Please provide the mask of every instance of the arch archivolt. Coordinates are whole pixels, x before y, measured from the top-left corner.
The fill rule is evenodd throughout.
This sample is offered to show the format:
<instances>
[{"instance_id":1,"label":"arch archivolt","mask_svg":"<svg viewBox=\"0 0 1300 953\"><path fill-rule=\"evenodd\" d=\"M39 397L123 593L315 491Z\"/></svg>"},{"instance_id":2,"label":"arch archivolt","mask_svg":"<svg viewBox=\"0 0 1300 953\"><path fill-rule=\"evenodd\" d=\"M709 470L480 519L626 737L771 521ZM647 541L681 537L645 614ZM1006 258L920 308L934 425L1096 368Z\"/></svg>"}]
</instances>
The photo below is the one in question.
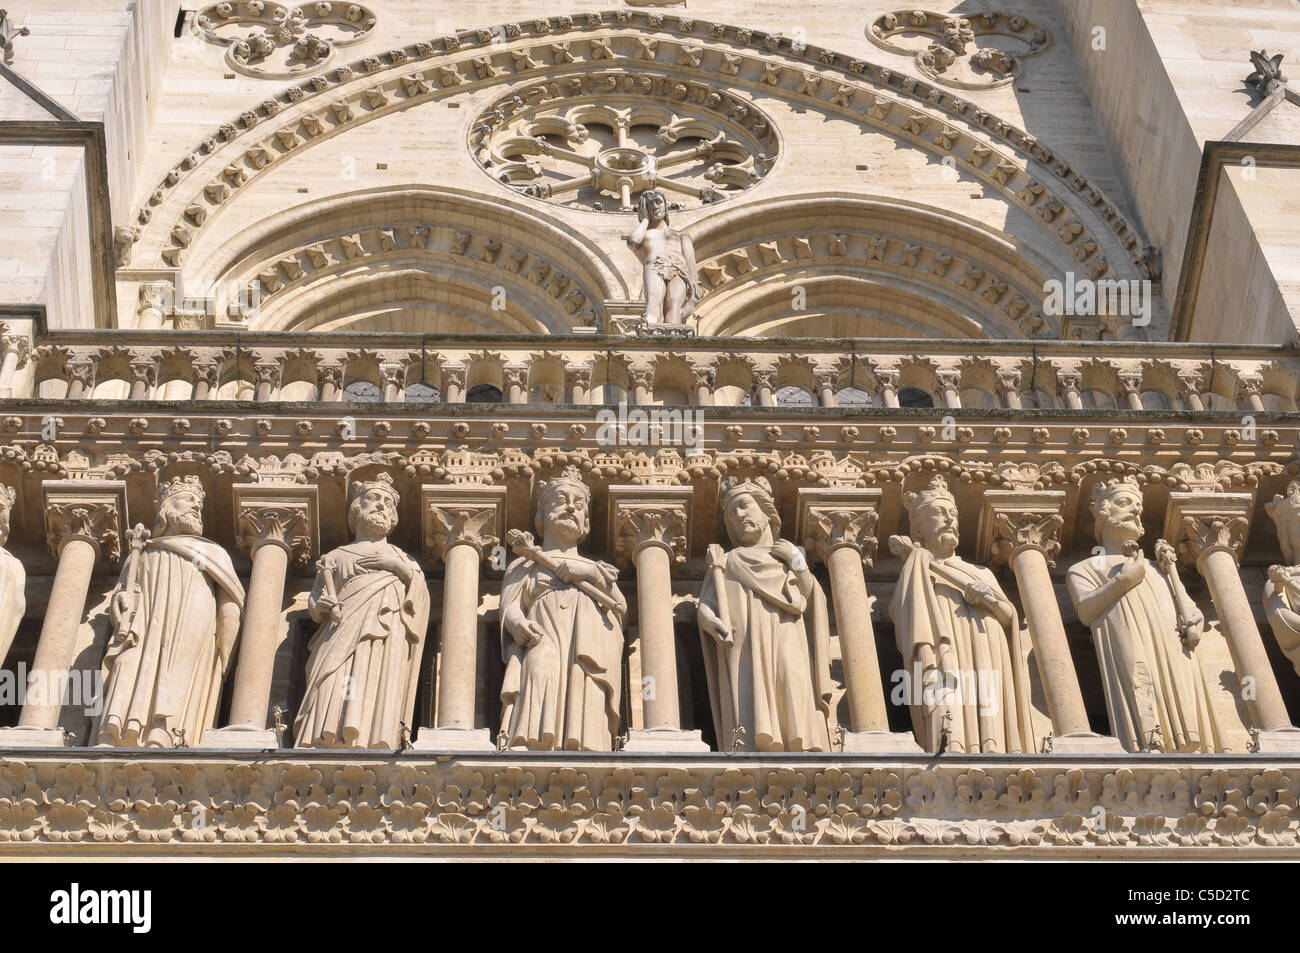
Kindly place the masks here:
<instances>
[{"instance_id":1,"label":"arch archivolt","mask_svg":"<svg viewBox=\"0 0 1300 953\"><path fill-rule=\"evenodd\" d=\"M182 267L206 225L256 179L318 143L395 111L496 86L517 88L517 98L503 101L511 109L602 92L642 95L668 102L705 102L718 88L786 99L797 108L812 108L883 132L966 173L1027 214L1087 277L1139 277L1146 249L1142 237L1104 193L1036 138L947 90L862 60L760 31L702 21L686 15L622 10L613 12L543 18L418 42L326 71L247 110L201 141L165 177L138 212L139 228L126 236L174 267Z\"/></svg>"},{"instance_id":2,"label":"arch archivolt","mask_svg":"<svg viewBox=\"0 0 1300 953\"><path fill-rule=\"evenodd\" d=\"M892 312L892 336L924 335L1013 337L1058 330L1041 311L1043 281L1059 272L1028 246L1010 241L1006 235L941 211L870 197L808 195L743 206L698 222L695 246L702 281L709 291L698 307L701 334L771 334L772 323L805 324L823 315L879 308L887 295L904 309ZM834 223L831 230L809 229L809 223ZM828 337L843 334L828 327L814 333Z\"/></svg>"},{"instance_id":3,"label":"arch archivolt","mask_svg":"<svg viewBox=\"0 0 1300 953\"><path fill-rule=\"evenodd\" d=\"M352 329L461 332L491 330L524 333L562 332L593 323L604 298L626 296L626 288L600 251L544 216L461 193L412 187L355 192L304 206L268 220L241 237L242 246L235 254L217 248L194 267L187 281L229 290L257 281L260 297L257 313L248 326L263 330L313 329L329 330ZM436 311L444 321L417 323L400 316L409 311Z\"/></svg>"}]
</instances>

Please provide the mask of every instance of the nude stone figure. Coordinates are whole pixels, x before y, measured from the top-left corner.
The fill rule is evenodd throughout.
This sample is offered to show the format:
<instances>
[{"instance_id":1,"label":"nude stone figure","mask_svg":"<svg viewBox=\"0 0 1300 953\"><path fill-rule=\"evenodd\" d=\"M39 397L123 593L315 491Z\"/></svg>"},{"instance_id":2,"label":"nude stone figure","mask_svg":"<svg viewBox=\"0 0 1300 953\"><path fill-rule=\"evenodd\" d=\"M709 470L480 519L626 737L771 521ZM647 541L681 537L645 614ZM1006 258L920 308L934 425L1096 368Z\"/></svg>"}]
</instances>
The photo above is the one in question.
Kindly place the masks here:
<instances>
[{"instance_id":1,"label":"nude stone figure","mask_svg":"<svg viewBox=\"0 0 1300 953\"><path fill-rule=\"evenodd\" d=\"M653 324L681 325L685 323L693 307L704 295L699 284L693 242L687 233L669 227L667 199L660 190L648 190L640 196L637 207L638 225L627 238L627 243L643 264L643 280L646 303L645 322Z\"/></svg>"}]
</instances>

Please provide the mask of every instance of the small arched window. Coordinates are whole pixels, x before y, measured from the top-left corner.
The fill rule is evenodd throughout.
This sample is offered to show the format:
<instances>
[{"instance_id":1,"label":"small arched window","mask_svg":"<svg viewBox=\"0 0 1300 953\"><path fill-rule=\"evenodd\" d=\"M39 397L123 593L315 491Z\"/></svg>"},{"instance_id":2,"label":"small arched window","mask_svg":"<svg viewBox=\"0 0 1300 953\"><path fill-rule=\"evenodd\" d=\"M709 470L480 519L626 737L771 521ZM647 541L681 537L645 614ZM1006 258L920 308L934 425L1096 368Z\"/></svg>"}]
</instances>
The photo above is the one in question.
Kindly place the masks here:
<instances>
[{"instance_id":1,"label":"small arched window","mask_svg":"<svg viewBox=\"0 0 1300 953\"><path fill-rule=\"evenodd\" d=\"M380 402L383 397L378 386L368 381L354 381L343 387L343 401L351 403L365 403Z\"/></svg>"},{"instance_id":2,"label":"small arched window","mask_svg":"<svg viewBox=\"0 0 1300 953\"><path fill-rule=\"evenodd\" d=\"M811 394L805 389L792 385L788 385L776 389L775 399L778 406L811 406L813 402Z\"/></svg>"},{"instance_id":3,"label":"small arched window","mask_svg":"<svg viewBox=\"0 0 1300 953\"><path fill-rule=\"evenodd\" d=\"M502 390L490 384L477 384L470 388L466 396L466 402L473 403L501 403L503 399Z\"/></svg>"},{"instance_id":4,"label":"small arched window","mask_svg":"<svg viewBox=\"0 0 1300 953\"><path fill-rule=\"evenodd\" d=\"M901 389L898 393L899 406L903 408L932 408L935 402L932 395L918 388L908 387Z\"/></svg>"},{"instance_id":5,"label":"small arched window","mask_svg":"<svg viewBox=\"0 0 1300 953\"><path fill-rule=\"evenodd\" d=\"M873 400L870 393L862 389L854 387L844 387L837 392L837 400L840 407L857 406L873 406Z\"/></svg>"},{"instance_id":6,"label":"small arched window","mask_svg":"<svg viewBox=\"0 0 1300 953\"><path fill-rule=\"evenodd\" d=\"M442 398L440 391L435 387L422 382L416 382L407 386L404 393L404 400L408 403L434 403L441 402Z\"/></svg>"}]
</instances>

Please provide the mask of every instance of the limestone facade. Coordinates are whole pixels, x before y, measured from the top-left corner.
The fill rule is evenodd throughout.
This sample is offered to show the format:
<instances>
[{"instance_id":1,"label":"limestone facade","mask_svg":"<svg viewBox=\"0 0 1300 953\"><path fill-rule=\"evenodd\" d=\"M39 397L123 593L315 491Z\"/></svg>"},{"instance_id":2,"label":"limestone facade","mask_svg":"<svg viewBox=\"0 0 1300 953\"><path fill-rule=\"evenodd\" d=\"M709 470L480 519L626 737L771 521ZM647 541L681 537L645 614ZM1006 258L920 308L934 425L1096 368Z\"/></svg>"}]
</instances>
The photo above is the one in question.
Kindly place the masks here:
<instances>
[{"instance_id":1,"label":"limestone facade","mask_svg":"<svg viewBox=\"0 0 1300 953\"><path fill-rule=\"evenodd\" d=\"M0 24L12 55L0 70L4 275L0 286L0 854L274 856L1274 856L1300 855L1293 809L1300 794L1300 595L1294 522L1300 498L1300 364L1293 241L1300 104L1277 67L1300 50L1300 16L1290 4L1018 2L975 15L948 1L917 11L880 3L670 5L498 0L454 9L407 0L314 3L57 0Z\"/></svg>"}]
</instances>

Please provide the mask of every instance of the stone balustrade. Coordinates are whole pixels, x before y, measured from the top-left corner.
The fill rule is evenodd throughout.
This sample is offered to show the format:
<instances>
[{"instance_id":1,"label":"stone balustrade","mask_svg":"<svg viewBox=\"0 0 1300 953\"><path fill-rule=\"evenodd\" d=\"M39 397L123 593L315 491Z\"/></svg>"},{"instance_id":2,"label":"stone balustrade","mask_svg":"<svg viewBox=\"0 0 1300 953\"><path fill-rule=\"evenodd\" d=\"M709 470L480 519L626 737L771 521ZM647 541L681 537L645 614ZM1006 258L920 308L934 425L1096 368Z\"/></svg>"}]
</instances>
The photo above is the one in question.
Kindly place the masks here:
<instances>
[{"instance_id":1,"label":"stone balustrade","mask_svg":"<svg viewBox=\"0 0 1300 953\"><path fill-rule=\"evenodd\" d=\"M244 334L234 346L205 332L114 332L111 338L83 332L47 335L32 346L12 344L0 369L0 393L11 386L20 360L33 366L20 395L83 401L100 399L358 403L574 405L619 403L688 406L931 407L945 409L1189 410L1292 411L1300 394L1300 358L1289 348L1218 346L1212 354L1196 345L1116 342L1019 341L927 342L893 340L791 341L573 335L558 350L556 338L424 338L396 335L328 336L321 345L304 345L301 334Z\"/></svg>"}]
</instances>

